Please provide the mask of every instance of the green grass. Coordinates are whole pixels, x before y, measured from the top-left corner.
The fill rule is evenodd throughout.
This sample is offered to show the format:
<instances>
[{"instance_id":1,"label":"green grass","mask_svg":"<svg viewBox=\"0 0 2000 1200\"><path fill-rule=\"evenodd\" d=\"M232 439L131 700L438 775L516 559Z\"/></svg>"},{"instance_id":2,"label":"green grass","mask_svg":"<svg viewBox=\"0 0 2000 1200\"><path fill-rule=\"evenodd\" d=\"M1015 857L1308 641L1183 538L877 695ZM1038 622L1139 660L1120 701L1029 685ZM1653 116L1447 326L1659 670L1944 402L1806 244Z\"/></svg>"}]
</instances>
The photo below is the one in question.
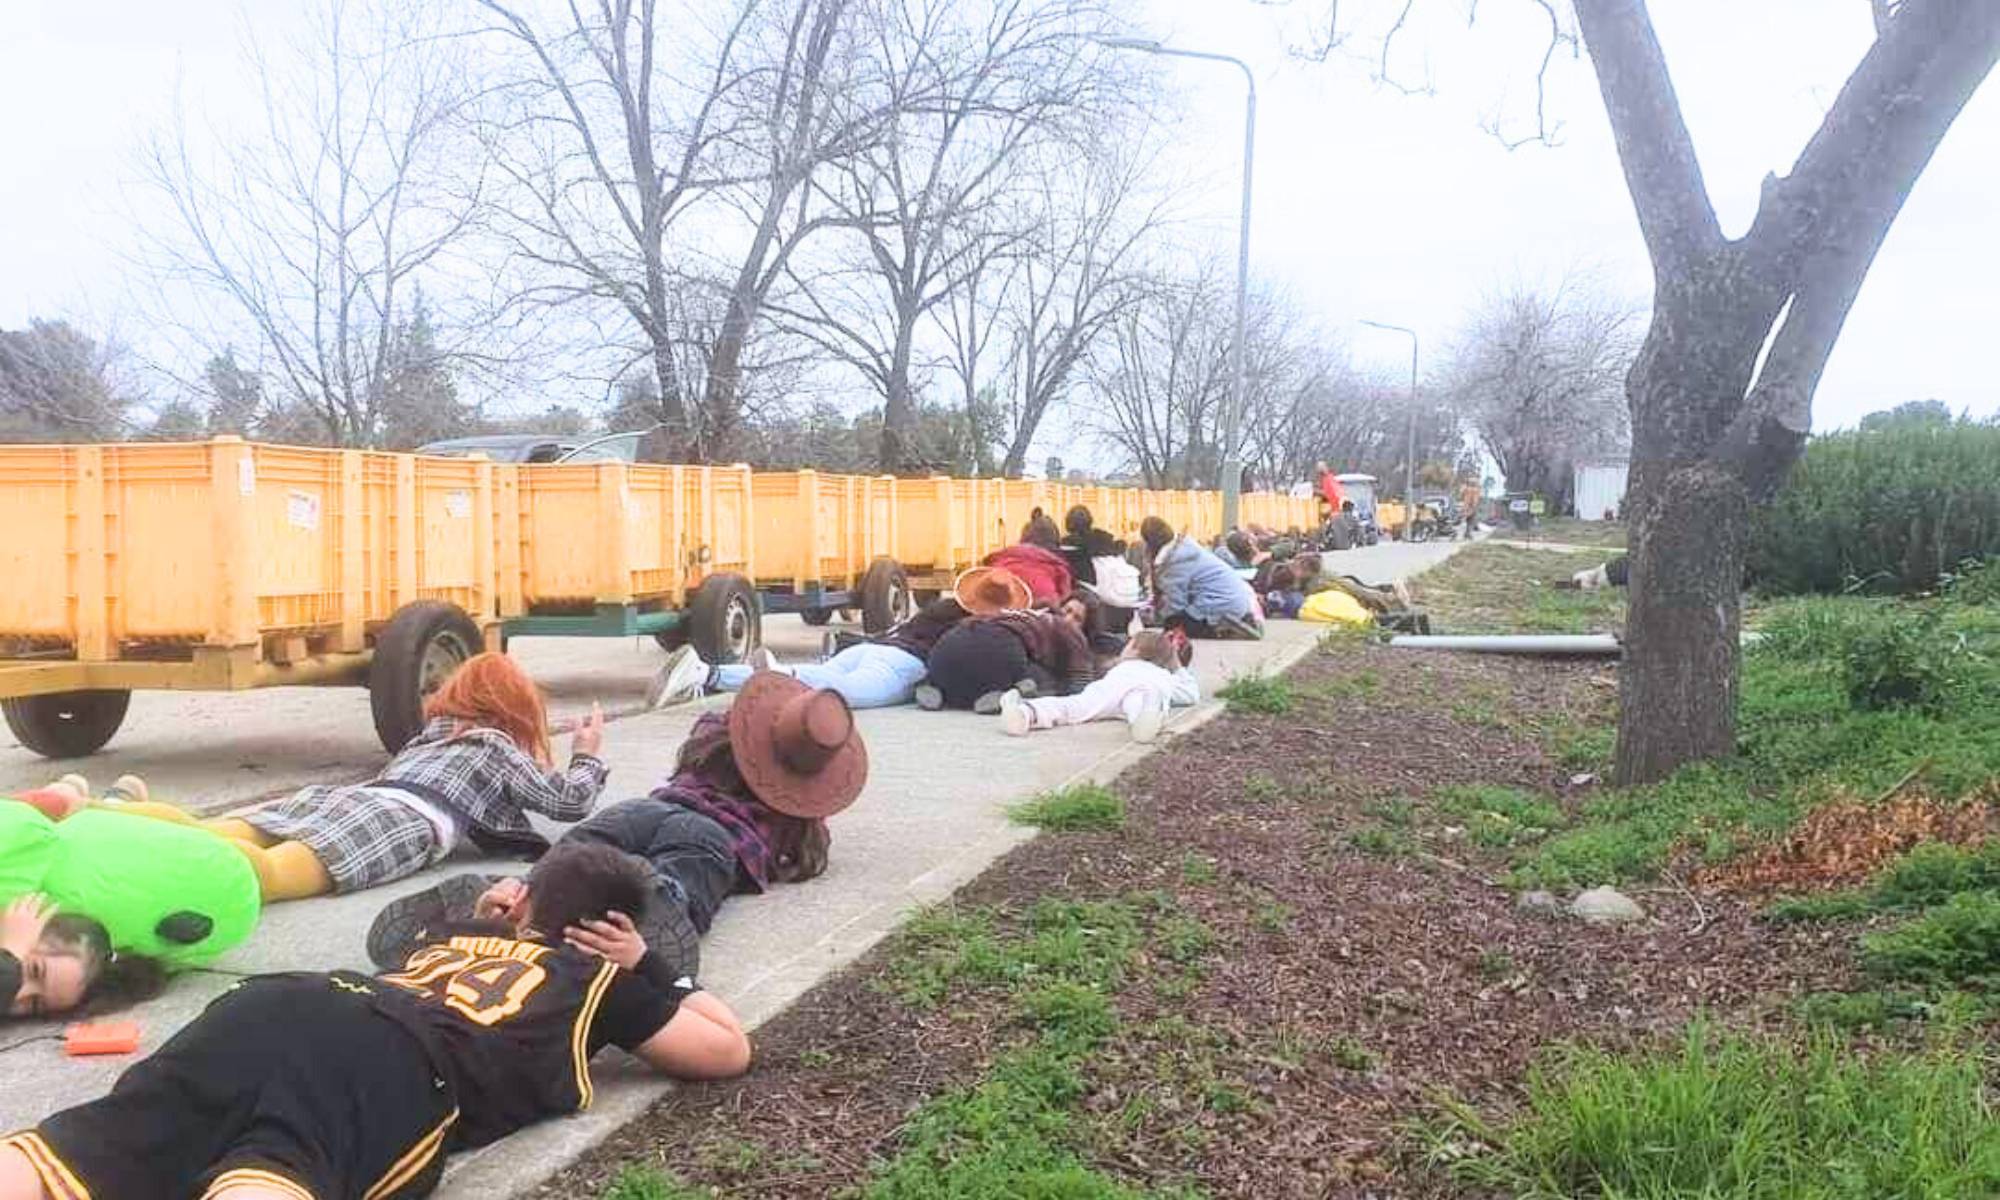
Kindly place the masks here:
<instances>
[{"instance_id":1,"label":"green grass","mask_svg":"<svg viewBox=\"0 0 2000 1200\"><path fill-rule=\"evenodd\" d=\"M603 1200L708 1200L714 1194L708 1190L689 1187L678 1180L652 1167L626 1167L603 1194Z\"/></svg>"},{"instance_id":2,"label":"green grass","mask_svg":"<svg viewBox=\"0 0 2000 1200\"><path fill-rule=\"evenodd\" d=\"M1509 539L1522 539L1530 537L1535 541L1594 547L1610 550L1623 549L1627 543L1627 529L1623 521L1584 520L1572 517L1545 517L1538 521L1531 535L1524 535L1513 530L1510 525L1503 524L1494 536Z\"/></svg>"},{"instance_id":3,"label":"green grass","mask_svg":"<svg viewBox=\"0 0 2000 1200\"><path fill-rule=\"evenodd\" d=\"M1894 982L1932 986L1970 984L1989 991L2000 985L2000 893L1966 891L1928 910L1923 916L1890 930L1862 937L1860 960L1865 971L1878 978Z\"/></svg>"},{"instance_id":4,"label":"green grass","mask_svg":"<svg viewBox=\"0 0 2000 1200\"><path fill-rule=\"evenodd\" d=\"M1934 1200L1993 1195L2000 1190L2000 1128L1986 1103L1978 1060L1952 1052L1858 1055L1831 1034L1818 1035L1803 1047L1714 1033L1697 1023L1679 1051L1626 1057L1582 1046L1563 1051L1530 1072L1522 1112L1496 1126L1455 1104L1456 1126L1438 1136L1439 1147L1463 1146L1467 1134L1487 1148L1457 1161L1451 1168L1467 1182L1525 1200L1595 1198L1633 1200L1863 1200L1877 1196Z\"/></svg>"},{"instance_id":5,"label":"green grass","mask_svg":"<svg viewBox=\"0 0 2000 1200\"><path fill-rule=\"evenodd\" d=\"M1626 592L1619 588L1584 591L1557 589L1551 585L1567 580L1577 572L1601 565L1607 556L1603 552L1567 553L1482 544L1464 550L1417 580L1418 601L1428 609L1435 632L1443 634L1503 633L1574 633L1607 632L1623 625Z\"/></svg>"},{"instance_id":6,"label":"green grass","mask_svg":"<svg viewBox=\"0 0 2000 1200\"><path fill-rule=\"evenodd\" d=\"M1388 858L1404 857L1416 852L1416 842L1405 829L1387 825L1373 825L1360 828L1349 835L1347 839L1349 845L1361 852L1375 857Z\"/></svg>"},{"instance_id":7,"label":"green grass","mask_svg":"<svg viewBox=\"0 0 2000 1200\"><path fill-rule=\"evenodd\" d=\"M1936 601L1927 610L1907 603L1855 598L1778 602L1762 613L1765 638L1744 658L1736 758L1686 768L1657 786L1589 792L1567 825L1518 861L1512 878L1517 885L1568 889L1654 877L1677 846L1689 848L1704 861L1715 862L1791 827L1808 811L1831 798L1881 795L1921 764L1924 789L1945 797L1965 796L2000 776L2000 688L2000 612L1989 607ZM1919 678L1908 685L1890 673L1854 676L1853 663L1884 641L1884 628L1916 627L1947 649L1898 649ZM1566 769L1607 763L1612 730L1594 724L1559 738L1555 755Z\"/></svg>"},{"instance_id":8,"label":"green grass","mask_svg":"<svg viewBox=\"0 0 2000 1200\"><path fill-rule=\"evenodd\" d=\"M1015 824L1028 825L1055 832L1091 832L1114 831L1123 827L1125 817L1124 800L1108 789L1096 784L1080 784L1062 790L1043 793L1008 808L1009 819Z\"/></svg>"},{"instance_id":9,"label":"green grass","mask_svg":"<svg viewBox=\"0 0 2000 1200\"><path fill-rule=\"evenodd\" d=\"M1289 681L1282 677L1252 674L1235 676L1216 693L1226 702L1230 712L1278 716L1290 713L1294 699Z\"/></svg>"},{"instance_id":10,"label":"green grass","mask_svg":"<svg viewBox=\"0 0 2000 1200\"><path fill-rule=\"evenodd\" d=\"M1217 942L1211 929L1176 910L1169 896L1151 894L1110 901L1042 900L1015 919L995 909L924 911L900 933L890 968L891 988L911 1003L930 1008L961 988L988 988L1008 995L1026 1040L1001 1052L980 1079L925 1102L905 1123L893 1152L858 1193L865 1200L1190 1200L1200 1195L1182 1188L1144 1191L1100 1171L1087 1158L1080 1101L1086 1091L1091 1056L1121 1029L1115 998L1146 962L1171 963L1176 971L1198 970ZM1192 1099L1218 1113L1242 1111L1249 1099L1225 1082L1207 1081Z\"/></svg>"}]
</instances>

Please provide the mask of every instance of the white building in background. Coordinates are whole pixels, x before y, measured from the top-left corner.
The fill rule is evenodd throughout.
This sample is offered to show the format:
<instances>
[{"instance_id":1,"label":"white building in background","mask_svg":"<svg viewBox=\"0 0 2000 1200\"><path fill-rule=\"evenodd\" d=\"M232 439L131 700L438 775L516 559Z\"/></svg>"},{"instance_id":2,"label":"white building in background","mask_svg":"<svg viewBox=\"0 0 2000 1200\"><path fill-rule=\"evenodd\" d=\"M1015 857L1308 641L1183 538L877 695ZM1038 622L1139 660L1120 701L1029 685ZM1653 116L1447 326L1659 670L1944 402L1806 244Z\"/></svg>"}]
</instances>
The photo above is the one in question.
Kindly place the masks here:
<instances>
[{"instance_id":1,"label":"white building in background","mask_svg":"<svg viewBox=\"0 0 2000 1200\"><path fill-rule=\"evenodd\" d=\"M1580 462L1575 465L1573 494L1575 515L1583 520L1602 520L1607 512L1623 516L1629 464L1626 459L1607 459Z\"/></svg>"}]
</instances>

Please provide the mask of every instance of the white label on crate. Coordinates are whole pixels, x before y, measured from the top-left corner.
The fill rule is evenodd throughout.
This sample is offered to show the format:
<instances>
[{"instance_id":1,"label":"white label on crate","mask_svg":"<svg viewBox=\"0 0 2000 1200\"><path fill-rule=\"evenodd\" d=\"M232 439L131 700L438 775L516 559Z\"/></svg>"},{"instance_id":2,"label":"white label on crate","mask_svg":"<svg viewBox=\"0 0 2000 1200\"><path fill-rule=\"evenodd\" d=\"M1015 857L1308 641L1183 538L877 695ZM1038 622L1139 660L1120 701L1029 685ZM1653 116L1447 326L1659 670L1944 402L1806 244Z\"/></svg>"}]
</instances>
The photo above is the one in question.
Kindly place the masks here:
<instances>
[{"instance_id":1,"label":"white label on crate","mask_svg":"<svg viewBox=\"0 0 2000 1200\"><path fill-rule=\"evenodd\" d=\"M239 491L242 496L254 496L256 475L254 459L247 455L239 461Z\"/></svg>"},{"instance_id":2,"label":"white label on crate","mask_svg":"<svg viewBox=\"0 0 2000 1200\"><path fill-rule=\"evenodd\" d=\"M317 530L320 523L320 498L315 494L294 490L287 493L287 520L292 526L307 530Z\"/></svg>"},{"instance_id":3,"label":"white label on crate","mask_svg":"<svg viewBox=\"0 0 2000 1200\"><path fill-rule=\"evenodd\" d=\"M447 516L454 519L464 519L470 516L472 511L472 499L470 491L455 490L445 493L443 504Z\"/></svg>"}]
</instances>

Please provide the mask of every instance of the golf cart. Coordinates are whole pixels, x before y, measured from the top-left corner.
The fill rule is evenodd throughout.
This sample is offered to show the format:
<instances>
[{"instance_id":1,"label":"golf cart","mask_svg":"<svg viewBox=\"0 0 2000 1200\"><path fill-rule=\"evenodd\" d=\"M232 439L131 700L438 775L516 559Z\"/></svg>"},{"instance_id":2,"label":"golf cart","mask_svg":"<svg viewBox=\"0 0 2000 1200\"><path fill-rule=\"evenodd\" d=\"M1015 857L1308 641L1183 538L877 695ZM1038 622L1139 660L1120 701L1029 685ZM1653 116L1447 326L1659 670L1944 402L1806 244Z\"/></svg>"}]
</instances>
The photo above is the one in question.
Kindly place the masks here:
<instances>
[{"instance_id":1,"label":"golf cart","mask_svg":"<svg viewBox=\"0 0 2000 1200\"><path fill-rule=\"evenodd\" d=\"M1332 514L1323 528L1321 537L1322 549L1341 550L1376 544L1381 539L1381 528L1378 522L1377 477L1364 473L1348 473L1335 476L1344 500L1353 506L1350 514Z\"/></svg>"}]
</instances>

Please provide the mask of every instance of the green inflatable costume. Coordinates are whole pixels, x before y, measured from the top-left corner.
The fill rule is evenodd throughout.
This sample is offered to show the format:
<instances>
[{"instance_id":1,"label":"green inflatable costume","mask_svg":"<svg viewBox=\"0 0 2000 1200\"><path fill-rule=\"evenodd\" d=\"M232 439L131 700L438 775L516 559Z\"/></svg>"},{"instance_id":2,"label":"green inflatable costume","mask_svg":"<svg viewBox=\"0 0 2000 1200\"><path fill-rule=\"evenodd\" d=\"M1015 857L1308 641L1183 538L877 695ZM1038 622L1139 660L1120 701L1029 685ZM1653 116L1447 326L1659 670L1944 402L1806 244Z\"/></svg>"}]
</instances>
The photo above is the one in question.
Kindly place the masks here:
<instances>
[{"instance_id":1,"label":"green inflatable costume","mask_svg":"<svg viewBox=\"0 0 2000 1200\"><path fill-rule=\"evenodd\" d=\"M105 926L116 951L154 957L170 967L202 964L244 940L255 926L261 906L259 883L247 859L225 840L203 830L100 808L84 809L57 823L26 803L0 798L0 904L27 893L44 893L64 911L91 918Z\"/></svg>"}]
</instances>

